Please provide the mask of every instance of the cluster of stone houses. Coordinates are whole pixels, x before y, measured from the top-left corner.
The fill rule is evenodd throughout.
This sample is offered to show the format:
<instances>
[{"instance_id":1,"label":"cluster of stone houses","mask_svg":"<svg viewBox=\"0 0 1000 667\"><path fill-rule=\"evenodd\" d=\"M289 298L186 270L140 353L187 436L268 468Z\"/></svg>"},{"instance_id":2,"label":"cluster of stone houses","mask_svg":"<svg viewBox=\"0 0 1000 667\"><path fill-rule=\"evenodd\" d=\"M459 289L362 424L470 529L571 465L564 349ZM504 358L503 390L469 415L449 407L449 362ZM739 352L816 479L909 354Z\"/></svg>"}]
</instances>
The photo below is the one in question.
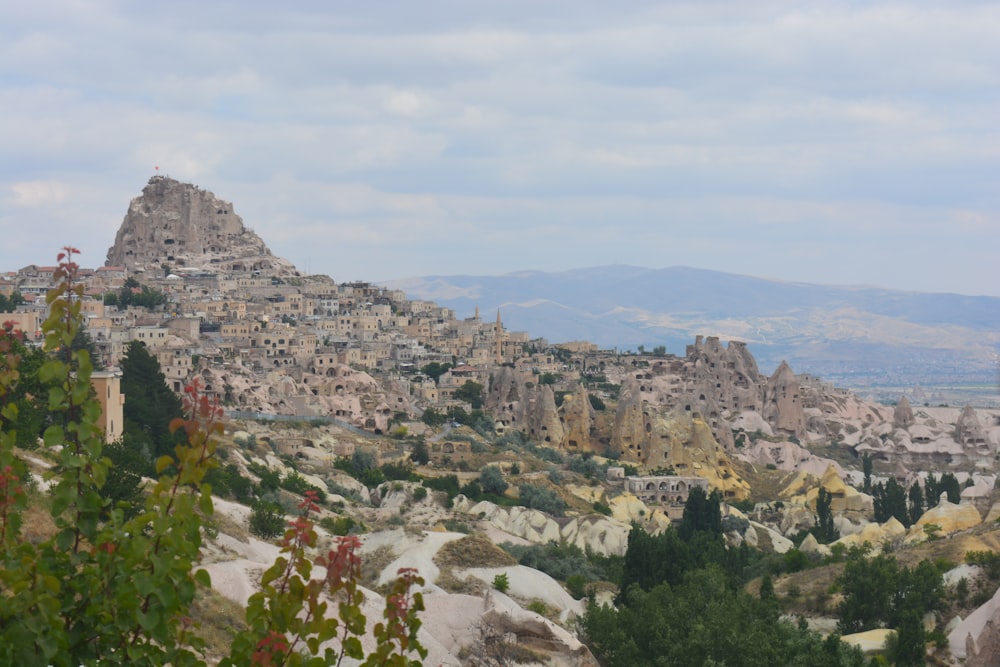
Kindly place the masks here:
<instances>
[{"instance_id":1,"label":"cluster of stone houses","mask_svg":"<svg viewBox=\"0 0 1000 667\"><path fill-rule=\"evenodd\" d=\"M406 375L433 361L453 365L436 383L419 377L408 381L413 395L427 403L448 402L457 388L470 381L487 384L491 368L522 358L530 341L527 334L505 330L498 314L495 321L483 321L477 312L472 318L457 319L453 311L429 301L407 299L404 292L362 282L337 284L325 277L282 278L259 275L222 275L203 270L179 270L160 277L144 272L135 276L142 284L166 293L169 303L153 311L138 307L120 308L104 304L104 294L121 290L130 274L125 267L108 266L95 269L81 269L77 277L86 290L82 306L89 334L99 350L105 366L115 368L130 341L142 341L157 358L170 386L177 392L202 364L235 364L256 374L304 371L332 378L345 366L375 374ZM32 265L0 275L0 294L20 293L26 299L16 312L3 315L32 340L41 340L41 324L47 315L44 294L54 286L55 267Z\"/></svg>"}]
</instances>

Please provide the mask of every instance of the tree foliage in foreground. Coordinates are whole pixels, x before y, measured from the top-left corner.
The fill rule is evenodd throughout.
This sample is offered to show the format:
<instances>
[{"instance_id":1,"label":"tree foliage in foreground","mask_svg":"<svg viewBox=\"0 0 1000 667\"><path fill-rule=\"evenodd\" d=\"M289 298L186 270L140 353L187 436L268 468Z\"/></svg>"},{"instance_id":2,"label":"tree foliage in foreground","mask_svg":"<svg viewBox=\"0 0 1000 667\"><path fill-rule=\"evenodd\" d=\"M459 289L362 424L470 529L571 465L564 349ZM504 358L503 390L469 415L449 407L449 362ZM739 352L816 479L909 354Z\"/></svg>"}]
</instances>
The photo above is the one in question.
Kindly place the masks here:
<instances>
[{"instance_id":1,"label":"tree foliage in foreground","mask_svg":"<svg viewBox=\"0 0 1000 667\"><path fill-rule=\"evenodd\" d=\"M617 608L591 604L584 618L583 627L590 647L603 664L614 667L733 665L748 667L861 667L864 663L862 653L842 643L836 634L823 640L818 634L780 618L774 599L763 600L731 586L726 575L715 565L686 572L683 581L674 587L664 582L646 592L636 585L627 590L624 604Z\"/></svg>"},{"instance_id":2,"label":"tree foliage in foreground","mask_svg":"<svg viewBox=\"0 0 1000 667\"><path fill-rule=\"evenodd\" d=\"M851 549L842 575L839 580L844 598L838 609L838 629L845 634L865 631L882 627L897 628L908 614L913 613L919 618L929 611L935 611L941 606L944 593L942 574L933 563L925 559L912 568L900 565L894 556L882 553L872 557L869 547Z\"/></svg>"},{"instance_id":3,"label":"tree foliage in foreground","mask_svg":"<svg viewBox=\"0 0 1000 667\"><path fill-rule=\"evenodd\" d=\"M17 402L7 400L22 380L11 332L0 331L0 598L0 664L69 666L118 664L187 666L205 664L200 652L204 645L191 619L191 606L199 589L211 585L207 571L197 569L204 523L213 513L211 490L203 478L214 465L220 413L195 384L188 388L184 416L169 426L187 438L155 463L158 479L149 490L141 510L131 517L103 496L111 467L98 425L100 406L90 391L91 360L86 349L74 350L66 362L52 353L70 345L80 325L82 288L73 281L77 267L68 248L55 273L59 286L46 297L51 314L44 324L47 358L37 373L48 388L48 409L55 417L44 432L42 454L52 460L46 499L25 489L29 472L16 447ZM413 655L426 655L416 638L423 599L410 588L421 581L410 571L402 573L387 596L384 620L374 625L375 649L365 657L359 638L368 629L358 590L360 567L356 540L342 538L334 548L314 558L308 555L317 544L311 516L316 508L314 498L307 498L283 539L281 553L261 582L262 590L251 597L246 612L248 629L238 632L224 665L324 665L337 663L345 655L369 665L417 665ZM47 510L54 528L51 535L24 539L23 521L30 504ZM311 577L314 566L325 572L320 578Z\"/></svg>"},{"instance_id":4,"label":"tree foliage in foreground","mask_svg":"<svg viewBox=\"0 0 1000 667\"><path fill-rule=\"evenodd\" d=\"M722 533L719 496L696 487L687 500L681 525L653 537L636 525L630 532L617 607L589 605L582 624L589 646L602 663L611 667L670 665L700 667L704 665L859 667L864 664L861 652L842 643L836 634L825 640L801 626L780 619L772 586L762 586L761 597L754 597L743 590L744 576L755 555L744 545L739 548L727 548Z\"/></svg>"}]
</instances>

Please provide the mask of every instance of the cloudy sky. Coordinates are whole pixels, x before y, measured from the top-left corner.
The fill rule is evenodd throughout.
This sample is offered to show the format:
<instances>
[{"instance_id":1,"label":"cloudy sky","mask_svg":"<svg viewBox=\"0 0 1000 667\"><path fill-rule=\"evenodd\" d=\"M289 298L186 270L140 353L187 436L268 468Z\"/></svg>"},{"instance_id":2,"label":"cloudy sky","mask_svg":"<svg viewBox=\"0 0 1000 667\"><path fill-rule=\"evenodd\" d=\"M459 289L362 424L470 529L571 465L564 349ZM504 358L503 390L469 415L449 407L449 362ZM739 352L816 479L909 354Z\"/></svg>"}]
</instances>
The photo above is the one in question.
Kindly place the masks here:
<instances>
[{"instance_id":1,"label":"cloudy sky","mask_svg":"<svg viewBox=\"0 0 1000 667\"><path fill-rule=\"evenodd\" d=\"M682 265L800 281L1000 295L1000 4L989 2L651 2L559 0L341 2L0 0L0 270L53 261L57 247L70 243L84 250L83 265L101 265L130 201L159 166L161 172L217 193L282 257L338 280L378 280L430 274L496 274L527 269L554 270L619 263L657 268Z\"/></svg>"}]
</instances>

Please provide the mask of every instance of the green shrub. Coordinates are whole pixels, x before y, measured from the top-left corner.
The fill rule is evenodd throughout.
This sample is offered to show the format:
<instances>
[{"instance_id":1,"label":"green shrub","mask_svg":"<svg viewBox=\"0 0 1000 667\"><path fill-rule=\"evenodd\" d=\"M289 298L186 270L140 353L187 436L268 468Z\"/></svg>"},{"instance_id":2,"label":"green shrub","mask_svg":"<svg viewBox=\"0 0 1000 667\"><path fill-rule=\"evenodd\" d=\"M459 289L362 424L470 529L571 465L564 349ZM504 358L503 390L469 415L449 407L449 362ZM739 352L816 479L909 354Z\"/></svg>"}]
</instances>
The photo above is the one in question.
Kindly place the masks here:
<instances>
[{"instance_id":1,"label":"green shrub","mask_svg":"<svg viewBox=\"0 0 1000 667\"><path fill-rule=\"evenodd\" d=\"M319 520L319 525L333 535L342 536L363 532L365 529L364 525L359 523L349 516L338 517L337 518L326 516Z\"/></svg>"},{"instance_id":2,"label":"green shrub","mask_svg":"<svg viewBox=\"0 0 1000 667\"><path fill-rule=\"evenodd\" d=\"M566 582L567 588L571 596L575 599L583 599L586 595L586 591L585 587L587 583L586 577L581 574L574 574L567 577Z\"/></svg>"},{"instance_id":3,"label":"green shrub","mask_svg":"<svg viewBox=\"0 0 1000 667\"><path fill-rule=\"evenodd\" d=\"M423 484L432 490L439 491L446 493L449 501L459 494L460 490L457 476L453 474L437 477L429 477L424 479Z\"/></svg>"},{"instance_id":4,"label":"green shrub","mask_svg":"<svg viewBox=\"0 0 1000 667\"><path fill-rule=\"evenodd\" d=\"M526 507L539 510L557 516L563 516L566 506L564 501L554 492L550 489L529 484L523 484L519 486L519 496L521 503Z\"/></svg>"},{"instance_id":5,"label":"green shrub","mask_svg":"<svg viewBox=\"0 0 1000 667\"><path fill-rule=\"evenodd\" d=\"M546 604L541 600L535 600L530 601L526 608L529 611L533 612L542 616L546 616L548 614L549 610Z\"/></svg>"},{"instance_id":6,"label":"green shrub","mask_svg":"<svg viewBox=\"0 0 1000 667\"><path fill-rule=\"evenodd\" d=\"M488 465L483 468L480 473L479 483L485 493L501 495L507 490L508 486L498 466L492 465Z\"/></svg>"},{"instance_id":7,"label":"green shrub","mask_svg":"<svg viewBox=\"0 0 1000 667\"><path fill-rule=\"evenodd\" d=\"M493 580L493 587L498 591L502 593L506 593L509 588L509 579L507 573L496 574Z\"/></svg>"},{"instance_id":8,"label":"green shrub","mask_svg":"<svg viewBox=\"0 0 1000 667\"><path fill-rule=\"evenodd\" d=\"M265 540L272 540L283 534L286 526L286 521L281 507L275 504L264 502L258 502L253 506L249 521L249 529L251 533Z\"/></svg>"},{"instance_id":9,"label":"green shrub","mask_svg":"<svg viewBox=\"0 0 1000 667\"><path fill-rule=\"evenodd\" d=\"M308 491L314 491L319 502L326 502L326 490L318 488L308 482L296 472L292 471L286 477L282 479L280 484L281 488L298 495L304 495Z\"/></svg>"},{"instance_id":10,"label":"green shrub","mask_svg":"<svg viewBox=\"0 0 1000 667\"><path fill-rule=\"evenodd\" d=\"M448 532L456 532L466 534L470 534L472 531L471 527L466 523L453 519L446 519L441 523Z\"/></svg>"}]
</instances>

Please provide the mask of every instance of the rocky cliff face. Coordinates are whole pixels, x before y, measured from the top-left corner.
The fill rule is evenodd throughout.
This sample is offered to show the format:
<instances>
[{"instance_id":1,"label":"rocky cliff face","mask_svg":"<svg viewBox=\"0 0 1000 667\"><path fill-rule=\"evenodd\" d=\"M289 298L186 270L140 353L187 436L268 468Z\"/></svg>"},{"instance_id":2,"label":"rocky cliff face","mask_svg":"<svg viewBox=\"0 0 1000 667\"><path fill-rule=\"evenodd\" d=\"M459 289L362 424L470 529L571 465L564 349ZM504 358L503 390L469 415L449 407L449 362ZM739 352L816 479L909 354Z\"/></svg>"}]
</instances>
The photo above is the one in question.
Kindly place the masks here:
<instances>
[{"instance_id":1,"label":"rocky cliff face","mask_svg":"<svg viewBox=\"0 0 1000 667\"><path fill-rule=\"evenodd\" d=\"M895 428L903 429L907 429L914 425L915 420L912 408L910 403L906 396L903 396L898 402L894 410L893 419L893 424Z\"/></svg>"},{"instance_id":2,"label":"rocky cliff face","mask_svg":"<svg viewBox=\"0 0 1000 667\"><path fill-rule=\"evenodd\" d=\"M584 453L589 452L598 453L593 446L590 434L593 422L592 411L587 390L581 385L574 394L566 396L562 408L562 416L564 423L564 446L568 451Z\"/></svg>"},{"instance_id":3,"label":"rocky cliff face","mask_svg":"<svg viewBox=\"0 0 1000 667\"><path fill-rule=\"evenodd\" d=\"M233 210L232 204L216 198L212 193L164 176L153 176L143 190L142 195L132 200L112 247L108 250L107 265L125 266L132 272L161 272L164 264L171 268L189 267L236 274L279 276L298 275L292 263L273 255L259 236L245 227L242 220Z\"/></svg>"},{"instance_id":4,"label":"rocky cliff face","mask_svg":"<svg viewBox=\"0 0 1000 667\"><path fill-rule=\"evenodd\" d=\"M793 372L786 363L782 362L768 381L764 397L763 416L776 430L785 432L801 438L806 434L806 420L799 394L799 384Z\"/></svg>"}]
</instances>

